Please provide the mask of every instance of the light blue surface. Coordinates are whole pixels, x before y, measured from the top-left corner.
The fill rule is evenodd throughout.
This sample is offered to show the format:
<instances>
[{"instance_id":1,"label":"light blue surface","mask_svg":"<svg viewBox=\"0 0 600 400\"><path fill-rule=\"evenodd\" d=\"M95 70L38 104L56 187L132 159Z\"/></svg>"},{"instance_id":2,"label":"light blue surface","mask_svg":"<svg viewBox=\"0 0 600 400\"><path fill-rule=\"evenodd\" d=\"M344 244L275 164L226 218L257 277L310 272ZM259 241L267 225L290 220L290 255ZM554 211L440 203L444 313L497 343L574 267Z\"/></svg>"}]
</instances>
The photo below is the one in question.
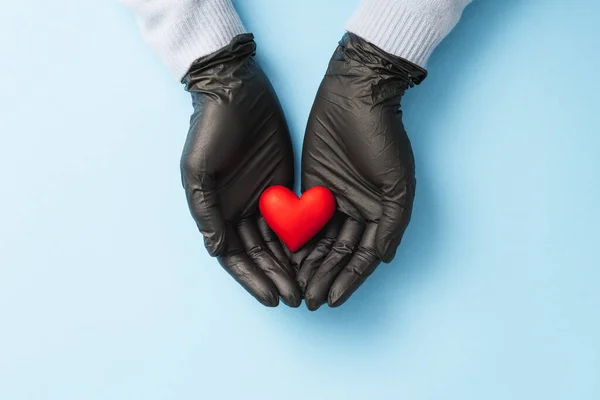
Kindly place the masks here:
<instances>
[{"instance_id":1,"label":"light blue surface","mask_svg":"<svg viewBox=\"0 0 600 400\"><path fill-rule=\"evenodd\" d=\"M187 210L179 178L178 163L191 109L190 99L142 41L128 12L113 2L3 0L0 21L0 400L190 399L408 399L413 400L600 399L600 32L600 3L596 0L476 0L452 35L438 48L429 65L430 77L404 98L406 126L411 135L418 163L418 190L413 221L394 263L380 268L343 308L310 313L305 309L265 309L245 293L206 253ZM357 0L236 1L239 11L259 42L259 58L275 84L288 117L298 155L311 102L330 55Z\"/></svg>"}]
</instances>

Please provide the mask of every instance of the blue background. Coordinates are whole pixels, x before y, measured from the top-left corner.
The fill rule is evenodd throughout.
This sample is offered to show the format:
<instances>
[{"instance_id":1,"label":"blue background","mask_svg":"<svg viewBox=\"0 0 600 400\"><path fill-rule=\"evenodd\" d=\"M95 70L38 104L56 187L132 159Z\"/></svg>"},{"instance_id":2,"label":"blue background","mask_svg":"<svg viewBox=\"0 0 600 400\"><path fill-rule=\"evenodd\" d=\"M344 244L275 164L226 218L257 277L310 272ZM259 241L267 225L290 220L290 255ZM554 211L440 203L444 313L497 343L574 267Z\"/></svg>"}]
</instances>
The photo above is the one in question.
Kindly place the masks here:
<instances>
[{"instance_id":1,"label":"blue background","mask_svg":"<svg viewBox=\"0 0 600 400\"><path fill-rule=\"evenodd\" d=\"M191 109L189 97L142 40L131 15L117 3L70 0L42 1L3 0L0 26L0 399L303 399L590 399L600 399L600 111L600 3L596 0L475 0L455 30L439 47L428 65L430 77L404 99L405 121L417 156L418 190L413 221L394 263L382 266L343 308L310 313L305 309L263 308L242 290L206 253L188 212L179 179L178 163ZM259 58L279 92L299 154L307 114L329 58L357 1L339 0L284 1L237 0L239 12L259 43Z\"/></svg>"}]
</instances>

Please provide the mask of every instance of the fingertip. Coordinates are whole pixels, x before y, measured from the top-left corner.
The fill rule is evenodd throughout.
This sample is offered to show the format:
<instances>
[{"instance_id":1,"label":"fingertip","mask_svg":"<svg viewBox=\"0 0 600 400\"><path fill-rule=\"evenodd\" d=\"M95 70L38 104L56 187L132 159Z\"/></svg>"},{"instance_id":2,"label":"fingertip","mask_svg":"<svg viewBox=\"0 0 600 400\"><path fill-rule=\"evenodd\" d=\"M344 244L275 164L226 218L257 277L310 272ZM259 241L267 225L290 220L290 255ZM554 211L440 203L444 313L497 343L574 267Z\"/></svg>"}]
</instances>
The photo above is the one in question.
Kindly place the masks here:
<instances>
[{"instance_id":1,"label":"fingertip","mask_svg":"<svg viewBox=\"0 0 600 400\"><path fill-rule=\"evenodd\" d=\"M376 255L376 250L372 247L360 247L346 267L338 276L329 291L327 302L330 307L338 307L346 302L375 270L381 261ZM368 243L363 243L370 246L372 242Z\"/></svg>"},{"instance_id":2,"label":"fingertip","mask_svg":"<svg viewBox=\"0 0 600 400\"><path fill-rule=\"evenodd\" d=\"M301 304L302 300L301 296L297 296L299 297L294 297L292 300L287 303L288 306L292 308L298 308Z\"/></svg>"},{"instance_id":3,"label":"fingertip","mask_svg":"<svg viewBox=\"0 0 600 400\"><path fill-rule=\"evenodd\" d=\"M375 245L377 252L378 257L385 263L388 263L392 261L396 254L397 248L400 243L400 238L397 239L389 238L389 235L382 235L378 232Z\"/></svg>"},{"instance_id":4,"label":"fingertip","mask_svg":"<svg viewBox=\"0 0 600 400\"><path fill-rule=\"evenodd\" d=\"M279 304L279 297L277 293L271 290L271 291L266 292L259 294L261 295L256 296L256 299L262 304L267 307L277 307Z\"/></svg>"},{"instance_id":5,"label":"fingertip","mask_svg":"<svg viewBox=\"0 0 600 400\"><path fill-rule=\"evenodd\" d=\"M292 308L296 308L300 306L302 299L302 297L299 288L296 288L284 296L282 294L282 301L288 306Z\"/></svg>"},{"instance_id":6,"label":"fingertip","mask_svg":"<svg viewBox=\"0 0 600 400\"><path fill-rule=\"evenodd\" d=\"M325 301L326 300L321 300L320 296L318 296L314 293L311 292L314 292L310 290L306 293L305 298L305 302L307 307L309 311L314 311L318 309Z\"/></svg>"},{"instance_id":7,"label":"fingertip","mask_svg":"<svg viewBox=\"0 0 600 400\"><path fill-rule=\"evenodd\" d=\"M329 295L328 298L328 305L333 308L341 306L346 300L343 296L343 293L337 292L339 291L332 290Z\"/></svg>"},{"instance_id":8,"label":"fingertip","mask_svg":"<svg viewBox=\"0 0 600 400\"><path fill-rule=\"evenodd\" d=\"M308 299L308 297L305 301L307 308L310 311L316 311L321 305L320 303L312 299Z\"/></svg>"},{"instance_id":9,"label":"fingertip","mask_svg":"<svg viewBox=\"0 0 600 400\"><path fill-rule=\"evenodd\" d=\"M350 288L339 283L340 282L335 282L332 286L328 295L327 302L329 306L333 308L341 306L350 296L352 292Z\"/></svg>"},{"instance_id":10,"label":"fingertip","mask_svg":"<svg viewBox=\"0 0 600 400\"><path fill-rule=\"evenodd\" d=\"M238 241L233 235L230 244L233 248L232 253L225 256L218 256L217 259L224 269L250 294L259 302L267 307L276 307L279 303L279 294L274 284L261 270L256 267L246 254L237 249Z\"/></svg>"},{"instance_id":11,"label":"fingertip","mask_svg":"<svg viewBox=\"0 0 600 400\"><path fill-rule=\"evenodd\" d=\"M380 257L383 262L386 263L390 263L395 257L397 248L394 248L390 250L389 250Z\"/></svg>"}]
</instances>

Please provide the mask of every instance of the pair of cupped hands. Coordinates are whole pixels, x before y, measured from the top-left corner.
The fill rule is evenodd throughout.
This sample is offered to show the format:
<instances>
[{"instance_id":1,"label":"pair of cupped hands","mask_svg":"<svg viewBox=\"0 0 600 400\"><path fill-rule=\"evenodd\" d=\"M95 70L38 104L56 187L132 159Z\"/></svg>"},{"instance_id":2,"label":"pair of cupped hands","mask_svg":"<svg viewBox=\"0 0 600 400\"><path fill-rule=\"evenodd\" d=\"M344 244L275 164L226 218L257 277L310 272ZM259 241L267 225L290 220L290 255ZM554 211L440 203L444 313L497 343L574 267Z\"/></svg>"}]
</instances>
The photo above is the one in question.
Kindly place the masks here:
<instances>
[{"instance_id":1,"label":"pair of cupped hands","mask_svg":"<svg viewBox=\"0 0 600 400\"><path fill-rule=\"evenodd\" d=\"M225 48L195 61L182 81L193 98L194 112L191 117L190 128L181 159L182 180L191 212L203 236L206 248L232 277L261 303L267 306L277 306L280 300L292 307L299 307L303 297L309 310L315 310L325 303L334 308L344 303L380 263L392 261L410 219L416 186L413 151L401 119L400 100L406 89L421 82L427 71L407 61L389 54L357 36L347 32L333 54L310 113L303 144L301 182L302 192L317 185L328 188L335 196L337 210L330 222L303 248L293 254L282 244L260 215L258 205L261 194L270 186L280 185L293 189L294 165L291 139L281 106L267 77L254 58L256 47L252 34L237 35Z\"/></svg>"}]
</instances>

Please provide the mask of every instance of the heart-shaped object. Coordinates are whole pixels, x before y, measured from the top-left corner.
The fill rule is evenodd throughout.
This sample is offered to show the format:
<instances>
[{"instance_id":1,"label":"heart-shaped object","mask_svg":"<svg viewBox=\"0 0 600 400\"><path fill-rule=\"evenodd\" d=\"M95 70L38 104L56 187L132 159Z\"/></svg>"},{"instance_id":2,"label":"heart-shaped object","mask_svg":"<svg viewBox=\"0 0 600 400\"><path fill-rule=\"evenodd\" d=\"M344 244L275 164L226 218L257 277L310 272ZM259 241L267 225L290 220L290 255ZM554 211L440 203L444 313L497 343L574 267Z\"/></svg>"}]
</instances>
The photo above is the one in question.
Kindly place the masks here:
<instances>
[{"instance_id":1,"label":"heart-shaped object","mask_svg":"<svg viewBox=\"0 0 600 400\"><path fill-rule=\"evenodd\" d=\"M266 222L287 247L293 252L297 251L321 230L335 213L335 199L333 195L327 188L319 186L311 188L304 192L300 198L288 188L283 186L271 186L262 193L259 202L259 209Z\"/></svg>"}]
</instances>

